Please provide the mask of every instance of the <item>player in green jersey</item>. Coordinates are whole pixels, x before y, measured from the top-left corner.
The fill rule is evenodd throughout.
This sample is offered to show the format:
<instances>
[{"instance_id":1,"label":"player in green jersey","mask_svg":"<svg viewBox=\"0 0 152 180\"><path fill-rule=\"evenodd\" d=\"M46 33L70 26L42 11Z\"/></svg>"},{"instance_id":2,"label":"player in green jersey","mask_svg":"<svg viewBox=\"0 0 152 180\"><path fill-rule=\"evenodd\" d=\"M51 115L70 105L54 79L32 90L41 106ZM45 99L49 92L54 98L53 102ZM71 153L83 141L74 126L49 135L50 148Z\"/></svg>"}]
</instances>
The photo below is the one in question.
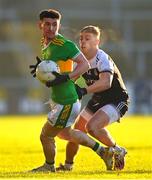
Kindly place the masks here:
<instances>
[{"instance_id":1,"label":"player in green jersey","mask_svg":"<svg viewBox=\"0 0 152 180\"><path fill-rule=\"evenodd\" d=\"M68 73L72 71L72 59L76 62L77 59L81 57L78 56L82 56L79 50L75 44L69 40L65 39L62 35L58 34L51 42L48 46L43 45L42 51L43 59L50 60L50 59L56 62L59 66L62 73ZM67 104L76 102L77 98L78 98L73 81L71 80L69 80L64 83L52 87L52 93L51 98L52 96L53 101L57 102L57 103L66 105ZM85 67L83 61L81 62L83 63L81 67L84 66L84 68L85 71L86 64ZM68 63L67 60L67 56L68 58ZM73 75L70 76L73 77ZM65 68L66 66L66 70ZM68 92L67 90L68 88Z\"/></svg>"},{"instance_id":2,"label":"player in green jersey","mask_svg":"<svg viewBox=\"0 0 152 180\"><path fill-rule=\"evenodd\" d=\"M71 79L77 78L80 75L87 71L89 67L88 62L84 56L77 47L72 41L68 40L58 33L60 27L60 23L61 15L58 11L51 9L47 10L43 10L39 16L40 17L39 26L43 36L42 43L42 60L53 60L58 64L60 68L61 74L55 73L56 77L52 82L47 82L46 85L52 89L51 99L52 99L51 105L52 105L51 111L48 114L48 121L44 125L40 137L45 157L45 161L44 165L32 170L32 172L42 172L46 171L55 172L55 167L54 163L55 159L55 142L54 138L59 134L63 134L65 139L70 141L76 143L86 146L93 149L109 166L113 166L113 148L105 148L101 146L95 141L87 135L79 130L74 130L70 127L74 122L80 111L80 103L78 100L78 96L73 82ZM37 64L29 66L32 68L31 74L35 77L35 72L37 65L42 61L37 57ZM76 68L73 71L72 66L72 62L76 62L77 64Z\"/></svg>"}]
</instances>

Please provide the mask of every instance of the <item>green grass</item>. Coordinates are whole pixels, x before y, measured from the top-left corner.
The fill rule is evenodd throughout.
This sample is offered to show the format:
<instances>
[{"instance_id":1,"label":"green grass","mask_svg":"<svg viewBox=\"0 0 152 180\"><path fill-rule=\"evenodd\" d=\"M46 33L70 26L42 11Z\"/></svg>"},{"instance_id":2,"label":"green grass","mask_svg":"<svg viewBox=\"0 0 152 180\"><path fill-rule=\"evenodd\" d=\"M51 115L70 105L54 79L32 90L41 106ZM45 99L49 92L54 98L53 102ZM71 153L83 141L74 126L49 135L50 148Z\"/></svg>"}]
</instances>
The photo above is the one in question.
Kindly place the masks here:
<instances>
[{"instance_id":1,"label":"green grass","mask_svg":"<svg viewBox=\"0 0 152 180\"><path fill-rule=\"evenodd\" d=\"M81 147L78 155L76 156L74 170L71 172L63 172L44 174L41 173L37 174L27 173L27 171L44 163L44 158L41 145L39 139L39 135L42 127L45 121L45 116L0 116L0 178L6 178L21 179L19 178L31 179L89 179L148 179L152 178L152 127L152 117L144 116L129 116L124 118L120 124L116 123L108 127L108 128L113 136L117 141L117 143L127 148L128 154L126 157L126 165L124 170L119 172L108 172L105 170L105 166L102 160L91 150L85 147ZM57 150L56 164L57 166L60 162L64 162L65 156L65 149L66 141L61 140L56 137L57 146Z\"/></svg>"}]
</instances>

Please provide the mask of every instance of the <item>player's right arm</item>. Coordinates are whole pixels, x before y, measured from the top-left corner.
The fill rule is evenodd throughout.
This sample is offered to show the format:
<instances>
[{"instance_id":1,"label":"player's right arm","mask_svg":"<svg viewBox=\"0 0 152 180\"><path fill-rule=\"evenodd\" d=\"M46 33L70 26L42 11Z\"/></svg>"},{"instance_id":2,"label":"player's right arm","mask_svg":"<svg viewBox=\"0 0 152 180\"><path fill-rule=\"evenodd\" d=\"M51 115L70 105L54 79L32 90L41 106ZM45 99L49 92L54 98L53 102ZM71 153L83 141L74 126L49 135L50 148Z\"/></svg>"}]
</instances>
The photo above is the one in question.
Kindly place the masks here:
<instances>
[{"instance_id":1,"label":"player's right arm","mask_svg":"<svg viewBox=\"0 0 152 180\"><path fill-rule=\"evenodd\" d=\"M112 60L107 54L103 54L99 59L98 64L97 62L97 66L99 73L99 80L96 81L91 85L87 87L87 93L94 93L104 91L110 88L111 88L112 83L113 79L114 71L114 64Z\"/></svg>"},{"instance_id":2,"label":"player's right arm","mask_svg":"<svg viewBox=\"0 0 152 180\"><path fill-rule=\"evenodd\" d=\"M99 80L96 81L91 85L86 88L87 89L87 93L94 93L104 91L110 88L112 84L113 76L114 75L109 72L102 72L104 73L100 73L99 76Z\"/></svg>"}]
</instances>

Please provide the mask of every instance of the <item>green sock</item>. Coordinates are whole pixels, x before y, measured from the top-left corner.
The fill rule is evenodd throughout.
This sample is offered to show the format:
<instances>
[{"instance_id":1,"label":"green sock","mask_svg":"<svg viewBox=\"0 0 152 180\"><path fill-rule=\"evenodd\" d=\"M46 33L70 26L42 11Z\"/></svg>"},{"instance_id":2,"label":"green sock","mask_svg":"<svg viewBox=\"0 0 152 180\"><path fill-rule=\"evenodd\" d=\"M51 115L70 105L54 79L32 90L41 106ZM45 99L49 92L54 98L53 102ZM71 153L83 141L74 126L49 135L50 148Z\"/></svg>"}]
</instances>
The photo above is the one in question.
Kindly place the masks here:
<instances>
[{"instance_id":1,"label":"green sock","mask_svg":"<svg viewBox=\"0 0 152 180\"><path fill-rule=\"evenodd\" d=\"M97 150L99 147L100 146L98 142L97 141L92 149L95 151L97 151Z\"/></svg>"},{"instance_id":2,"label":"green sock","mask_svg":"<svg viewBox=\"0 0 152 180\"><path fill-rule=\"evenodd\" d=\"M99 155L102 156L102 152L103 154L105 150L105 148L100 145L100 144L96 142L96 143L92 149Z\"/></svg>"}]
</instances>

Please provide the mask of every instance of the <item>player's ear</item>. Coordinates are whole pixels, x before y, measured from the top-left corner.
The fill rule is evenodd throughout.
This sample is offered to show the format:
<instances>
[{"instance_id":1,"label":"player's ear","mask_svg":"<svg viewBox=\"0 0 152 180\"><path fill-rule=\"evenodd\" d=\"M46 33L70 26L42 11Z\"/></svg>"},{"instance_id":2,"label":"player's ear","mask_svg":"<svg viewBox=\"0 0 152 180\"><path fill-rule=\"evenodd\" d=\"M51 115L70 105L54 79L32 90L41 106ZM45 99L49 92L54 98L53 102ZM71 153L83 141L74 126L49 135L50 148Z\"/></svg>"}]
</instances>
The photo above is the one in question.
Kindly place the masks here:
<instances>
[{"instance_id":1,"label":"player's ear","mask_svg":"<svg viewBox=\"0 0 152 180\"><path fill-rule=\"evenodd\" d=\"M100 45L101 43L100 39L97 38L96 41L96 45Z\"/></svg>"},{"instance_id":2,"label":"player's ear","mask_svg":"<svg viewBox=\"0 0 152 180\"><path fill-rule=\"evenodd\" d=\"M103 45L104 41L101 39L99 39L99 46Z\"/></svg>"},{"instance_id":3,"label":"player's ear","mask_svg":"<svg viewBox=\"0 0 152 180\"><path fill-rule=\"evenodd\" d=\"M38 24L39 29L42 29L42 21L39 21Z\"/></svg>"},{"instance_id":4,"label":"player's ear","mask_svg":"<svg viewBox=\"0 0 152 180\"><path fill-rule=\"evenodd\" d=\"M60 31L61 27L61 24L59 24L57 30L58 31Z\"/></svg>"},{"instance_id":5,"label":"player's ear","mask_svg":"<svg viewBox=\"0 0 152 180\"><path fill-rule=\"evenodd\" d=\"M101 40L99 38L98 40L98 45L102 44L101 43Z\"/></svg>"},{"instance_id":6,"label":"player's ear","mask_svg":"<svg viewBox=\"0 0 152 180\"><path fill-rule=\"evenodd\" d=\"M61 27L61 24L59 24L59 31Z\"/></svg>"}]
</instances>

